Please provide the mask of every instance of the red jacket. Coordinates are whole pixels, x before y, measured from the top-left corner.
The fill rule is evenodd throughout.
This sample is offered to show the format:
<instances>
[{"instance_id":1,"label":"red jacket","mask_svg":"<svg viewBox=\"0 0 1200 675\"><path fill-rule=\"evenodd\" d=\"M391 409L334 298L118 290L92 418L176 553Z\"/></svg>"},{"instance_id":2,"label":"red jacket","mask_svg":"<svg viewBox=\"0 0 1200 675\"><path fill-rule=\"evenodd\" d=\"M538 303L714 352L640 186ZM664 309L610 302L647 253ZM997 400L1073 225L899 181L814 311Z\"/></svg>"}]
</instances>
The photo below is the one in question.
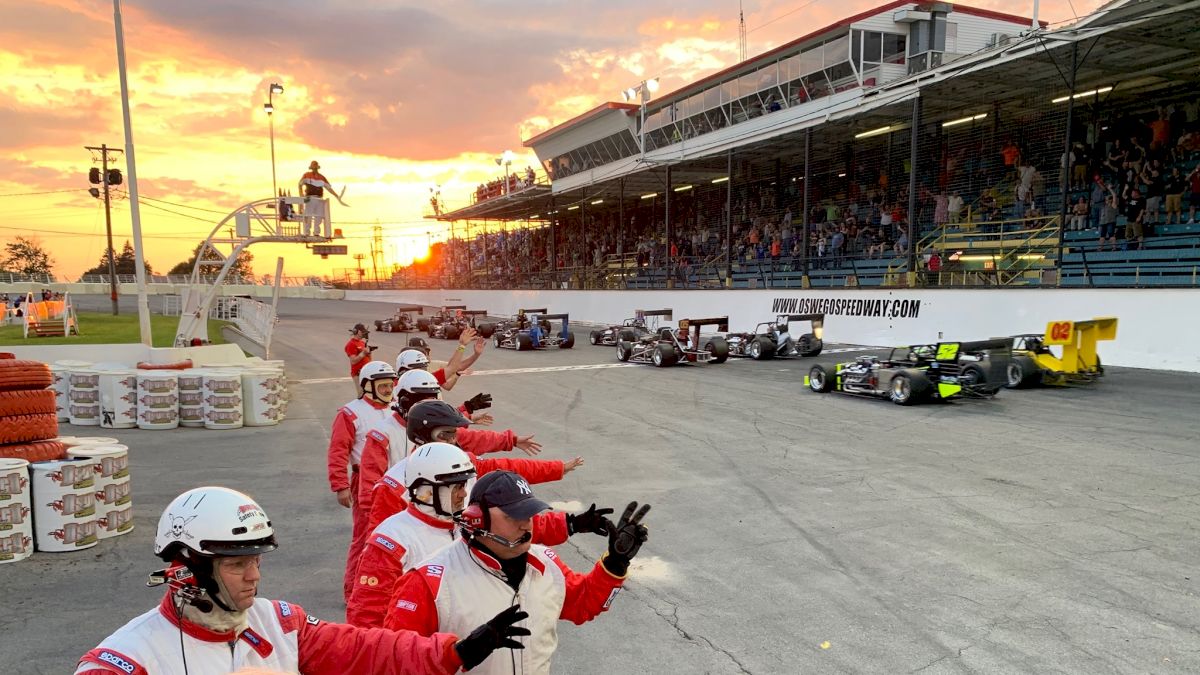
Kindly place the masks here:
<instances>
[{"instance_id":1,"label":"red jacket","mask_svg":"<svg viewBox=\"0 0 1200 675\"><path fill-rule=\"evenodd\" d=\"M347 357L353 357L367 347L366 340L356 337L352 337L346 344L344 348ZM356 361L351 363L350 372L352 376L357 376L360 371L371 359L369 354Z\"/></svg>"},{"instance_id":2,"label":"red jacket","mask_svg":"<svg viewBox=\"0 0 1200 675\"><path fill-rule=\"evenodd\" d=\"M244 667L264 667L315 675L351 673L383 673L395 675L432 674L442 675L457 672L462 663L453 647L458 637L441 633L428 638L409 632L359 628L345 624L328 623L307 615L299 605L258 599L248 612L249 626L240 633L219 633L185 620L181 627L168 593L158 607L129 622L81 658L76 674L91 675L171 675L184 672L179 654L181 641L185 642L189 667L193 673L233 672Z\"/></svg>"},{"instance_id":3,"label":"red jacket","mask_svg":"<svg viewBox=\"0 0 1200 675\"><path fill-rule=\"evenodd\" d=\"M354 457L356 448L361 452L367 431L374 426L374 420L363 418L365 413L376 415L387 408L387 404L378 402L365 397L351 402L339 410L332 425L330 442L327 452L327 470L331 491L336 492L350 487L346 466L352 464L356 465L361 462L361 457Z\"/></svg>"}]
</instances>

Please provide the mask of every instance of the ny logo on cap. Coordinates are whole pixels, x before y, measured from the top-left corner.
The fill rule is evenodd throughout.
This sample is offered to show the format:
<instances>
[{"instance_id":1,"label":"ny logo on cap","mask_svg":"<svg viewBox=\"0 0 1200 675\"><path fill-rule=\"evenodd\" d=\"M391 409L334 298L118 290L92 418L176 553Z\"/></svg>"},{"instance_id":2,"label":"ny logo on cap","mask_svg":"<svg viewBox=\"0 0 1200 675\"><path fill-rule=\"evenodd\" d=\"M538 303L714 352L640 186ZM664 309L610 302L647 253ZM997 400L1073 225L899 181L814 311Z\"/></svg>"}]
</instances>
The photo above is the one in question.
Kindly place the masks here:
<instances>
[{"instance_id":1,"label":"ny logo on cap","mask_svg":"<svg viewBox=\"0 0 1200 675\"><path fill-rule=\"evenodd\" d=\"M516 480L516 483L518 488L522 494L527 495L532 495L532 492L527 482L522 479Z\"/></svg>"}]
</instances>

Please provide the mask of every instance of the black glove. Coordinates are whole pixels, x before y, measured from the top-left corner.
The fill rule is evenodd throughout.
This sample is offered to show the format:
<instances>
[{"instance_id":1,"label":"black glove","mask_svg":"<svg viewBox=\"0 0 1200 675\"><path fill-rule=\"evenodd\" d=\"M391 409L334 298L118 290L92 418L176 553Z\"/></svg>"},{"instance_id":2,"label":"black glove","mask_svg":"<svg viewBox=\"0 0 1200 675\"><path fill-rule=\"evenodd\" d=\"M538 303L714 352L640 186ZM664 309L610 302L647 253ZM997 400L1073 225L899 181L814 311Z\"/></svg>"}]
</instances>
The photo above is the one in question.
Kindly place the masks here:
<instances>
[{"instance_id":1,"label":"black glove","mask_svg":"<svg viewBox=\"0 0 1200 675\"><path fill-rule=\"evenodd\" d=\"M614 512L612 508L597 509L594 502L587 511L576 515L568 514L566 518L568 534L573 535L579 533L594 533L604 536L608 536L614 527L612 523L605 516Z\"/></svg>"},{"instance_id":2,"label":"black glove","mask_svg":"<svg viewBox=\"0 0 1200 675\"><path fill-rule=\"evenodd\" d=\"M468 413L471 413L491 407L492 397L490 394L480 393L463 403Z\"/></svg>"},{"instance_id":3,"label":"black glove","mask_svg":"<svg viewBox=\"0 0 1200 675\"><path fill-rule=\"evenodd\" d=\"M454 647L463 665L463 670L468 670L481 663L496 650L502 648L523 649L524 645L511 638L532 635L529 629L512 625L529 617L528 613L521 610L519 605L514 605L501 612L486 623L478 627L467 637L456 642Z\"/></svg>"},{"instance_id":4,"label":"black glove","mask_svg":"<svg viewBox=\"0 0 1200 675\"><path fill-rule=\"evenodd\" d=\"M648 531L640 522L651 507L646 503L639 511L637 502L631 502L625 510L618 523L609 529L609 542L607 554L603 558L604 567L615 576L622 577L626 575L630 561L637 553L648 537Z\"/></svg>"}]
</instances>

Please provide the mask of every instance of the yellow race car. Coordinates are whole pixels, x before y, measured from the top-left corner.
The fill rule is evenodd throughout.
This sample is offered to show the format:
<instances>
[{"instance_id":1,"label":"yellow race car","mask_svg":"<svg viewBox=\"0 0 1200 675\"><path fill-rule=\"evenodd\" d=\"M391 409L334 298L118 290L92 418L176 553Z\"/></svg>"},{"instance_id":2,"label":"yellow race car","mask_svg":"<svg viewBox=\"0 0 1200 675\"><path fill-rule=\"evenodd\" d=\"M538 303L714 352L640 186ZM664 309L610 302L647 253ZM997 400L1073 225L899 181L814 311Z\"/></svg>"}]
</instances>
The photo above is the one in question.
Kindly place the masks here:
<instances>
[{"instance_id":1,"label":"yellow race car","mask_svg":"<svg viewBox=\"0 0 1200 675\"><path fill-rule=\"evenodd\" d=\"M1118 320L1112 317L1101 317L1083 321L1053 321L1048 324L1045 334L1025 334L1013 336L1012 360L1008 367L1007 387L1022 388L1043 385L1059 386L1090 383L1103 375L1104 371L1097 349L1097 341L1115 339Z\"/></svg>"}]
</instances>

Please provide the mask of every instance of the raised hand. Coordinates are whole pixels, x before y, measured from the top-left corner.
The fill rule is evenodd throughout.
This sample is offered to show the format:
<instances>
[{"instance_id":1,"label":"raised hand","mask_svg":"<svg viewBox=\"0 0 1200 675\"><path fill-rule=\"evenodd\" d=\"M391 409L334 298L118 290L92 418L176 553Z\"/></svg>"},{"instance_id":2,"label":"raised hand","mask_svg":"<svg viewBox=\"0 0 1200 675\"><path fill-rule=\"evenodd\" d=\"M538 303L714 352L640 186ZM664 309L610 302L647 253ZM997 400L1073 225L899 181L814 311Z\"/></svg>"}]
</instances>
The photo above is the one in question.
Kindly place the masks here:
<instances>
[{"instance_id":1,"label":"raised hand","mask_svg":"<svg viewBox=\"0 0 1200 675\"><path fill-rule=\"evenodd\" d=\"M630 561L639 552L641 545L648 539L648 530L640 522L651 507L647 503L638 510L638 502L631 502L626 508L618 523L610 529L608 550L603 559L603 564L609 572L618 577L625 577Z\"/></svg>"},{"instance_id":2,"label":"raised hand","mask_svg":"<svg viewBox=\"0 0 1200 675\"><path fill-rule=\"evenodd\" d=\"M575 457L574 459L564 462L563 472L564 476L584 464L584 459L581 457ZM611 512L610 508L609 512Z\"/></svg>"},{"instance_id":3,"label":"raised hand","mask_svg":"<svg viewBox=\"0 0 1200 675\"><path fill-rule=\"evenodd\" d=\"M533 435L522 437L517 436L514 442L514 447L521 450L530 456L535 456L541 452L542 448L541 444L533 441Z\"/></svg>"},{"instance_id":4,"label":"raised hand","mask_svg":"<svg viewBox=\"0 0 1200 675\"><path fill-rule=\"evenodd\" d=\"M580 514L566 515L568 531L570 535L589 532L604 536L608 536L613 525L605 516L614 512L612 508L597 509L596 504L592 503L588 510Z\"/></svg>"}]
</instances>

